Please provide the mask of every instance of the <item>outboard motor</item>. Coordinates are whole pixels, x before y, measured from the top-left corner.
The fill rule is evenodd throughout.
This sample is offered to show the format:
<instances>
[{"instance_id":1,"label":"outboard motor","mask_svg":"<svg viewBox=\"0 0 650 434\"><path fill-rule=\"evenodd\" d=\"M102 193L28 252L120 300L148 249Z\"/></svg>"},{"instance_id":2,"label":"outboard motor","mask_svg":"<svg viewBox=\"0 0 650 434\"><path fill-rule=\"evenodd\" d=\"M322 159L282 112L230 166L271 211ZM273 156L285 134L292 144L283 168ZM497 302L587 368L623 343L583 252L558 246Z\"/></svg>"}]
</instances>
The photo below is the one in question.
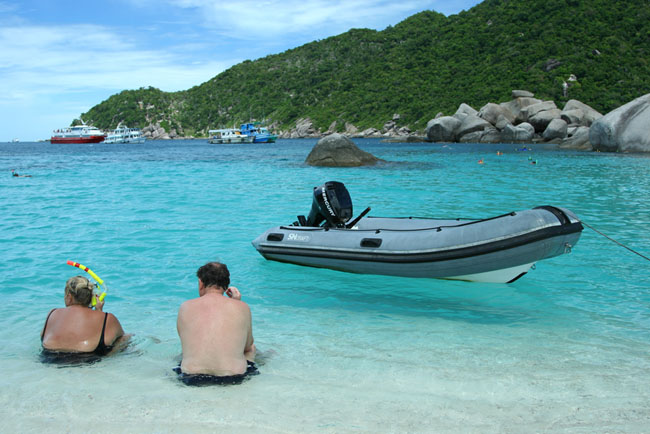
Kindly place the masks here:
<instances>
[{"instance_id":1,"label":"outboard motor","mask_svg":"<svg viewBox=\"0 0 650 434\"><path fill-rule=\"evenodd\" d=\"M346 222L352 218L353 214L353 208L351 199L348 191L342 182L330 181L322 185L314 188L312 207L306 221L304 216L298 216L299 225L304 226L315 227L319 226L324 222L323 227L345 227Z\"/></svg>"}]
</instances>

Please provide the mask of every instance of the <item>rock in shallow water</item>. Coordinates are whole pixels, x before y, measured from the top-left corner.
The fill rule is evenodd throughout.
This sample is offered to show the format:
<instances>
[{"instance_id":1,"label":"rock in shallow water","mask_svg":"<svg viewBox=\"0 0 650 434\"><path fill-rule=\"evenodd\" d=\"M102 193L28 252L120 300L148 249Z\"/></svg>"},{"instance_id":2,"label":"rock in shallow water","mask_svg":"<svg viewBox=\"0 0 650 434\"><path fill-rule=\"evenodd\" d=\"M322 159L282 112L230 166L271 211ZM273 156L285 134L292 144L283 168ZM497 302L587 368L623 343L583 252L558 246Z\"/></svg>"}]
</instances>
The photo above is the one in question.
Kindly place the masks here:
<instances>
[{"instance_id":1,"label":"rock in shallow water","mask_svg":"<svg viewBox=\"0 0 650 434\"><path fill-rule=\"evenodd\" d=\"M648 133L650 124L650 94L646 94L612 111L594 122L590 129L589 138L594 150L616 152L650 152L650 134Z\"/></svg>"},{"instance_id":2,"label":"rock in shallow water","mask_svg":"<svg viewBox=\"0 0 650 434\"><path fill-rule=\"evenodd\" d=\"M379 159L371 154L360 149L348 138L340 134L336 133L319 140L306 159L306 163L313 166L336 167L356 167L369 165L373 165L384 160Z\"/></svg>"}]
</instances>

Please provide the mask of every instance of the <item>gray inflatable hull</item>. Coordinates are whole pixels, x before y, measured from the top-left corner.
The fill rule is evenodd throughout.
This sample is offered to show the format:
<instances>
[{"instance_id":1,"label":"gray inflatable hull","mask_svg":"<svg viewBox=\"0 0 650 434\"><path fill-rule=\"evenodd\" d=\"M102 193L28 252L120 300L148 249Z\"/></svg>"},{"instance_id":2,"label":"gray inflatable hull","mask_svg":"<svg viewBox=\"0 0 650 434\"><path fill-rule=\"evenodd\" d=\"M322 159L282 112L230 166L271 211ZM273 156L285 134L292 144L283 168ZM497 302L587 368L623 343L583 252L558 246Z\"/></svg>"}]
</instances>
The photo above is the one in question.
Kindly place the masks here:
<instances>
[{"instance_id":1,"label":"gray inflatable hull","mask_svg":"<svg viewBox=\"0 0 650 434\"><path fill-rule=\"evenodd\" d=\"M280 226L269 229L253 241L253 245L266 259L295 264L358 273L427 278L437 278L500 283L510 283L525 274L537 261L567 253L577 244L583 228L577 216L567 209L545 206L481 220L446 220L415 218L385 218L365 217L352 228L331 228L292 226Z\"/></svg>"}]
</instances>

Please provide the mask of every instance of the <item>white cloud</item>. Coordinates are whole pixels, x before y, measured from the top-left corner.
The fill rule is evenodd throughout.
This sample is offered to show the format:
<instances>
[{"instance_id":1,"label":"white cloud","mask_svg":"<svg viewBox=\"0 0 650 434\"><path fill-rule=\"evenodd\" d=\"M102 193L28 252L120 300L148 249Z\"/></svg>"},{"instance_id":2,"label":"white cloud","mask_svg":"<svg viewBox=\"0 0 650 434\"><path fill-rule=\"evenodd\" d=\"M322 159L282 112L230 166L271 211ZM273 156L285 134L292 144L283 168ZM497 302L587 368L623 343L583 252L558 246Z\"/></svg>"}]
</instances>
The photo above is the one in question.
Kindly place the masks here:
<instances>
[{"instance_id":1,"label":"white cloud","mask_svg":"<svg viewBox=\"0 0 650 434\"><path fill-rule=\"evenodd\" d=\"M175 47L162 47L158 49L141 49L124 36L103 26L94 25L32 26L7 26L0 29L0 80L3 90L0 94L0 118L3 122L2 140L15 137L30 139L49 137L51 130L68 124L73 119L108 97L125 89L153 86L166 91L184 90L203 82L244 59L226 58L217 60L187 58L187 44L175 51Z\"/></svg>"},{"instance_id":2,"label":"white cloud","mask_svg":"<svg viewBox=\"0 0 650 434\"><path fill-rule=\"evenodd\" d=\"M274 0L260 1L246 0L234 2L216 2L209 0L168 0L168 3L178 7L198 9L201 13L204 26L235 38L248 39L260 37L274 37L301 34L332 36L346 31L353 27L382 29L389 24L395 24L395 17L406 17L414 12L430 8L432 1L420 0L397 1L389 0L357 0L353 1L337 0L292 0L286 1Z\"/></svg>"},{"instance_id":3,"label":"white cloud","mask_svg":"<svg viewBox=\"0 0 650 434\"><path fill-rule=\"evenodd\" d=\"M188 88L212 77L240 59L225 59L221 61L188 62L168 50L142 50L118 35L100 26L78 25L61 27L11 27L0 29L0 46L4 47L0 54L0 80L13 85L1 98L19 99L31 94L73 92L78 89L125 89L151 85L169 91Z\"/></svg>"}]
</instances>

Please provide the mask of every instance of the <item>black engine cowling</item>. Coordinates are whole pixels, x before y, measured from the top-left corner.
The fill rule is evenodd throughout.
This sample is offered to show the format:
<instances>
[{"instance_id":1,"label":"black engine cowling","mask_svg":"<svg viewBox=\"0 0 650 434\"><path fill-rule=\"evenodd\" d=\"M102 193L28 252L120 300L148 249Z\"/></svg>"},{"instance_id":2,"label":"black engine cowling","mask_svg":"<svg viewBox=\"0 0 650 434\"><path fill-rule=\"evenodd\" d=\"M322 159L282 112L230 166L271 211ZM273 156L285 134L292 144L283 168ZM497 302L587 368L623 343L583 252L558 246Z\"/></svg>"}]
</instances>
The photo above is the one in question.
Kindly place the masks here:
<instances>
[{"instance_id":1,"label":"black engine cowling","mask_svg":"<svg viewBox=\"0 0 650 434\"><path fill-rule=\"evenodd\" d=\"M321 225L325 227L345 227L345 224L353 217L353 210L352 201L348 191L343 183L335 181L329 181L318 187L314 187L312 207L306 220L303 215L298 217L300 226L317 227Z\"/></svg>"}]
</instances>

